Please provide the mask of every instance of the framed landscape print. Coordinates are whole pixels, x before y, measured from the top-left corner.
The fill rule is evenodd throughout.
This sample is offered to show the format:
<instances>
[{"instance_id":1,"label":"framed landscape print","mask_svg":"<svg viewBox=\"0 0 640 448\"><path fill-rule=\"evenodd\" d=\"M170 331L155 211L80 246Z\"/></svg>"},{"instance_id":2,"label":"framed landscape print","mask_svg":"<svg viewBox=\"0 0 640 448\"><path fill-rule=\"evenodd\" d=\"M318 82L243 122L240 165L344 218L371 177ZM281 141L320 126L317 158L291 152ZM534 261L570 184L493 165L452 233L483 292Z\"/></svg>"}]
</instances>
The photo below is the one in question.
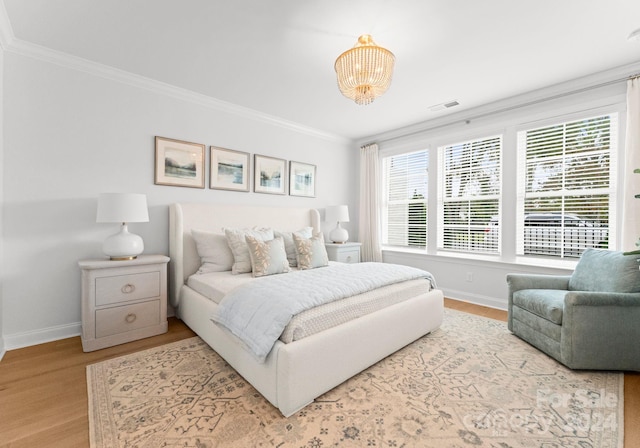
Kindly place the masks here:
<instances>
[{"instance_id":1,"label":"framed landscape print","mask_svg":"<svg viewBox=\"0 0 640 448\"><path fill-rule=\"evenodd\" d=\"M289 170L289 194L292 196L296 196L315 197L315 189L316 167L315 165L298 162L290 161Z\"/></svg>"},{"instance_id":2,"label":"framed landscape print","mask_svg":"<svg viewBox=\"0 0 640 448\"><path fill-rule=\"evenodd\" d=\"M248 153L210 146L210 172L209 187L212 189L219 189L248 192L250 188L250 154Z\"/></svg>"},{"instance_id":3,"label":"framed landscape print","mask_svg":"<svg viewBox=\"0 0 640 448\"><path fill-rule=\"evenodd\" d=\"M179 186L197 188L204 188L205 176L204 177L205 161L205 145L155 136L155 184L160 185Z\"/></svg>"},{"instance_id":4,"label":"framed landscape print","mask_svg":"<svg viewBox=\"0 0 640 448\"><path fill-rule=\"evenodd\" d=\"M255 154L254 157L254 192L260 193L281 194L286 194L286 160L269 157Z\"/></svg>"}]
</instances>

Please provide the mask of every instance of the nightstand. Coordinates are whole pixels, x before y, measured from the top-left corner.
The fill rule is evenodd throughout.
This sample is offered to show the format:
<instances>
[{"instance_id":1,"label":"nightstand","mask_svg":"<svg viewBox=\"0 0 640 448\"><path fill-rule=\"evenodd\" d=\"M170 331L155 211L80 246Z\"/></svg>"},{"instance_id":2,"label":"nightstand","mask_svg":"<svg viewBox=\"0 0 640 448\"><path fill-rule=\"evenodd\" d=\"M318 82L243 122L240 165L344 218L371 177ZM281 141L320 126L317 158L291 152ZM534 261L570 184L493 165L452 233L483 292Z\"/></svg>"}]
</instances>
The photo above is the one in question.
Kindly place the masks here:
<instances>
[{"instance_id":1,"label":"nightstand","mask_svg":"<svg viewBox=\"0 0 640 448\"><path fill-rule=\"evenodd\" d=\"M353 242L341 243L343 244L331 243L326 243L325 245L329 260L346 263L360 263L360 249L361 243Z\"/></svg>"},{"instance_id":2,"label":"nightstand","mask_svg":"<svg viewBox=\"0 0 640 448\"><path fill-rule=\"evenodd\" d=\"M167 332L167 264L170 258L162 255L142 255L133 260L122 261L100 260L83 260L78 263L82 271L82 345L85 352L96 350Z\"/></svg>"}]
</instances>

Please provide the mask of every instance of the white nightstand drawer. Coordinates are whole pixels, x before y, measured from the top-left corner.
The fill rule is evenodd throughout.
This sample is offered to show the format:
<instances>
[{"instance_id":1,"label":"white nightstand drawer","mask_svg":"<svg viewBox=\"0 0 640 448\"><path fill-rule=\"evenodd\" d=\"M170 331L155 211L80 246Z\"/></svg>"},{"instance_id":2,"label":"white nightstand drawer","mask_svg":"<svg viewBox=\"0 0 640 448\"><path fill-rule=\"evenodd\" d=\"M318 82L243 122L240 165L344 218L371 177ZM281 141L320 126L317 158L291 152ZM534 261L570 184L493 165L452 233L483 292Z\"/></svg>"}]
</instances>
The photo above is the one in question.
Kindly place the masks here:
<instances>
[{"instance_id":1,"label":"white nightstand drawer","mask_svg":"<svg viewBox=\"0 0 640 448\"><path fill-rule=\"evenodd\" d=\"M133 260L112 260L104 259L79 261L79 265L82 270L82 345L85 352L96 350L160 334L166 332L168 327L167 316L167 265L169 258L163 255L141 255Z\"/></svg>"},{"instance_id":2,"label":"white nightstand drawer","mask_svg":"<svg viewBox=\"0 0 640 448\"><path fill-rule=\"evenodd\" d=\"M146 302L96 310L95 323L96 338L99 338L160 324L160 300L153 300Z\"/></svg>"},{"instance_id":3,"label":"white nightstand drawer","mask_svg":"<svg viewBox=\"0 0 640 448\"><path fill-rule=\"evenodd\" d=\"M107 305L122 302L157 297L160 295L160 272L152 272L104 277L99 277L95 279L96 295L96 306Z\"/></svg>"},{"instance_id":4,"label":"white nightstand drawer","mask_svg":"<svg viewBox=\"0 0 640 448\"><path fill-rule=\"evenodd\" d=\"M356 242L348 242L343 244L327 243L325 246L330 261L333 261L345 263L360 263L360 256L361 244Z\"/></svg>"},{"instance_id":5,"label":"white nightstand drawer","mask_svg":"<svg viewBox=\"0 0 640 448\"><path fill-rule=\"evenodd\" d=\"M337 252L335 261L346 263L360 263L360 249L354 250L342 250Z\"/></svg>"}]
</instances>

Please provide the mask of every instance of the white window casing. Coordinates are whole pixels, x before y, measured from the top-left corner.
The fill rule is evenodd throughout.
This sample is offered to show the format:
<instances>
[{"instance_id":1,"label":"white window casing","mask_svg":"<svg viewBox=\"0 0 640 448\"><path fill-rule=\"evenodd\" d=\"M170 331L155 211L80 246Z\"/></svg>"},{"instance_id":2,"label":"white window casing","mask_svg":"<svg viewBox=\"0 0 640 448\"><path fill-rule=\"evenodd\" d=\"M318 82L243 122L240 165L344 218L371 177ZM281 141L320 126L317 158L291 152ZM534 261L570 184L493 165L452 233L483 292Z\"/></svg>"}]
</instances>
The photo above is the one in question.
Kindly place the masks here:
<instances>
[{"instance_id":1,"label":"white window casing","mask_svg":"<svg viewBox=\"0 0 640 448\"><path fill-rule=\"evenodd\" d=\"M586 117L520 130L517 139L518 162L517 167L518 177L516 213L516 251L519 256L548 256L572 259L578 258L587 247L616 248L616 204L618 124L618 113L611 113Z\"/></svg>"},{"instance_id":2,"label":"white window casing","mask_svg":"<svg viewBox=\"0 0 640 448\"><path fill-rule=\"evenodd\" d=\"M426 249L427 237L428 170L429 160L428 150L421 150L382 158L383 185L382 226L382 244L386 246L405 247L420 249Z\"/></svg>"},{"instance_id":3,"label":"white window casing","mask_svg":"<svg viewBox=\"0 0 640 448\"><path fill-rule=\"evenodd\" d=\"M473 253L496 254L500 252L500 233L499 228L502 205L502 135L495 135L438 147L439 168L438 173L438 249Z\"/></svg>"}]
</instances>

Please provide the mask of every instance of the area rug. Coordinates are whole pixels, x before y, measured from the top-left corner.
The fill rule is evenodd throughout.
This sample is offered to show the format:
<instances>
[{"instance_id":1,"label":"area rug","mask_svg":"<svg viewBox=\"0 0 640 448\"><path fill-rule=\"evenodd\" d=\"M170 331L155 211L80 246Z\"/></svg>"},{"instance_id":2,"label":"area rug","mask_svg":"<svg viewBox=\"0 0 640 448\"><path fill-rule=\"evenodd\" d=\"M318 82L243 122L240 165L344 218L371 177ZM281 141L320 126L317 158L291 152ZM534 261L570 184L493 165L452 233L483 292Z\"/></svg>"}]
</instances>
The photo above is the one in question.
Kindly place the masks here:
<instances>
[{"instance_id":1,"label":"area rug","mask_svg":"<svg viewBox=\"0 0 640 448\"><path fill-rule=\"evenodd\" d=\"M198 337L87 366L91 447L100 447L243 447L374 447L527 448L534 447L621 448L623 444L623 375L619 373L571 371L514 336L506 328L506 323L447 309L442 327L376 364L320 397L314 403L286 419Z\"/></svg>"}]
</instances>

